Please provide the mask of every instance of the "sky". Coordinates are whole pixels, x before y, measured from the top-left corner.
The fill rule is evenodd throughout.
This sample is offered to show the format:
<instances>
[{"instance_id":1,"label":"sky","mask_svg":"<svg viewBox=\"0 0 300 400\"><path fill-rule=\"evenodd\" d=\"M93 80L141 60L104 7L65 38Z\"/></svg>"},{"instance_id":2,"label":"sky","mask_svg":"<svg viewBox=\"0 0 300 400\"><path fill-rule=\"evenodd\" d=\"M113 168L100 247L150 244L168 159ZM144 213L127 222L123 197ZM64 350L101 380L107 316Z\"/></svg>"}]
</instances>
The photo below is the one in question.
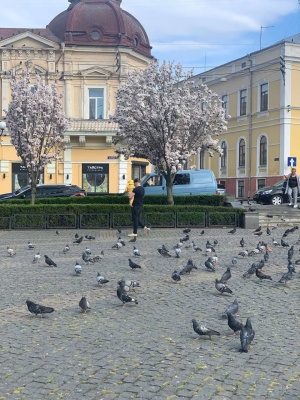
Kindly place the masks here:
<instances>
[{"instance_id":1,"label":"sky","mask_svg":"<svg viewBox=\"0 0 300 400\"><path fill-rule=\"evenodd\" d=\"M160 61L166 60L181 64L187 70L193 69L195 74L203 72L258 50L269 46L285 38L300 32L300 0L123 0L121 7L137 18L146 30L152 47L152 55ZM69 5L68 0L12 0L1 3L1 27L24 28L44 28L58 14L66 9Z\"/></svg>"}]
</instances>

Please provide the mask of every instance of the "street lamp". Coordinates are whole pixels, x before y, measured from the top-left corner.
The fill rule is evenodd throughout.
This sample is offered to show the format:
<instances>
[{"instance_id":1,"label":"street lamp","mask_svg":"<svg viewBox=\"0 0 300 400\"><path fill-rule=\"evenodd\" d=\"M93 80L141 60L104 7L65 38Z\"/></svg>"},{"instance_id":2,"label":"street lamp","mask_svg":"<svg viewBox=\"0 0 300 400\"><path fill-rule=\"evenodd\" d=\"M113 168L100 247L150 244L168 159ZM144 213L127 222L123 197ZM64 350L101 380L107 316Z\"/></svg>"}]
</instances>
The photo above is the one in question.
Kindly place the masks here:
<instances>
[{"instance_id":1,"label":"street lamp","mask_svg":"<svg viewBox=\"0 0 300 400\"><path fill-rule=\"evenodd\" d=\"M6 122L4 121L0 121L0 132L1 130L0 137L1 139L0 140L2 141L2 137L5 129L6 127Z\"/></svg>"}]
</instances>

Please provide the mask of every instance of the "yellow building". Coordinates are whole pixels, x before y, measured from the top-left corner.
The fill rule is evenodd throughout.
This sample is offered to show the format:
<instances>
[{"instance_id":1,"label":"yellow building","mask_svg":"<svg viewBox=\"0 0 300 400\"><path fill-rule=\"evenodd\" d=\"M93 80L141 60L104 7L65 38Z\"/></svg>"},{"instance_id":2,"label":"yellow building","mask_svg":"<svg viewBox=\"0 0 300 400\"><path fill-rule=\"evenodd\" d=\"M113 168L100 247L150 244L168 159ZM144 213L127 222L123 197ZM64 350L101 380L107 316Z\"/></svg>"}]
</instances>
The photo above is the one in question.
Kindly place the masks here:
<instances>
[{"instance_id":1,"label":"yellow building","mask_svg":"<svg viewBox=\"0 0 300 400\"><path fill-rule=\"evenodd\" d=\"M283 179L283 175L290 171L291 163L300 163L300 96L299 89L300 67L300 34L284 40L269 47L200 74L194 78L195 84L206 83L210 89L219 94L225 108L228 121L228 130L219 136L220 144L224 151L224 156L210 158L202 151L190 162L196 164L200 168L210 168L215 172L218 182L225 184L228 193L239 198L253 197L253 193L259 188L273 184Z\"/></svg>"},{"instance_id":2,"label":"yellow building","mask_svg":"<svg viewBox=\"0 0 300 400\"><path fill-rule=\"evenodd\" d=\"M61 161L52 163L45 168L42 178L43 183L72 183L84 188L89 192L116 193L124 192L128 179L139 177L145 174L148 164L145 160L135 159L125 160L114 152L113 140L118 128L116 124L109 121L109 116L114 114L116 91L121 82L126 79L129 72L146 68L152 59L150 43L143 27L133 16L121 8L121 0L69 0L70 4L68 8L52 20L46 28L36 29L0 28L0 100L1 104L0 120L6 118L3 110L7 110L10 100L9 76L13 73L17 74L28 68L33 75L40 74L47 84L57 80L60 91L64 93L64 110L67 117L71 118L71 125L64 135L68 145ZM0 193L10 192L28 183L28 176L16 154L15 148L11 145L7 130L4 128L0 152Z\"/></svg>"}]
</instances>

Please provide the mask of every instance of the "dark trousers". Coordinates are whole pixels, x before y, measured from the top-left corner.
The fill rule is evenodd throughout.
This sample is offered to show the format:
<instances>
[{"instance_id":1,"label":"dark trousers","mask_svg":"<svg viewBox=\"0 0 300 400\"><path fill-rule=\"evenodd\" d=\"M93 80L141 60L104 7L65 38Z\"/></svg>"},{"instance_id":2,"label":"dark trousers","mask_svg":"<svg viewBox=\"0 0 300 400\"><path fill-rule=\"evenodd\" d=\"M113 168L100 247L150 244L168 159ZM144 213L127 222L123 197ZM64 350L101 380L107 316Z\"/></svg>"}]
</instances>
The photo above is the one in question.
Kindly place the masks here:
<instances>
[{"instance_id":1,"label":"dark trousers","mask_svg":"<svg viewBox=\"0 0 300 400\"><path fill-rule=\"evenodd\" d=\"M136 234L137 234L137 231L139 225L142 228L144 228L145 225L144 224L141 220L140 217L143 207L141 206L133 206L131 209L132 215L133 229L133 233Z\"/></svg>"}]
</instances>

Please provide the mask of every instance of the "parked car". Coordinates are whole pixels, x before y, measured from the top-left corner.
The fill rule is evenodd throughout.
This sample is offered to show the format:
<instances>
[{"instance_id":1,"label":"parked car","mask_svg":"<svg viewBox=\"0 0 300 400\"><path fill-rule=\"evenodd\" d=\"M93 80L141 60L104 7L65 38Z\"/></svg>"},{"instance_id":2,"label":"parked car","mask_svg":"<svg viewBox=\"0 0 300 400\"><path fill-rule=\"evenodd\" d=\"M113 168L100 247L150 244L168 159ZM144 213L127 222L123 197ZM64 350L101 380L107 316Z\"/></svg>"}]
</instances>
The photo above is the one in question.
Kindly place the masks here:
<instances>
[{"instance_id":1,"label":"parked car","mask_svg":"<svg viewBox=\"0 0 300 400\"><path fill-rule=\"evenodd\" d=\"M218 183L217 186L217 191L219 195L221 195L226 196L227 194L227 192L225 186L222 184Z\"/></svg>"},{"instance_id":2,"label":"parked car","mask_svg":"<svg viewBox=\"0 0 300 400\"><path fill-rule=\"evenodd\" d=\"M213 171L202 169L200 170L181 170L176 173L173 184L173 195L193 195L210 194L217 195L217 183ZM166 195L167 191L165 178L161 175L150 173L144 176L141 181L141 186L144 187L146 195L158 195L162 194Z\"/></svg>"},{"instance_id":3,"label":"parked car","mask_svg":"<svg viewBox=\"0 0 300 400\"><path fill-rule=\"evenodd\" d=\"M85 191L77 186L76 185L54 184L38 184L36 190L36 198L45 198L60 197L83 196L85 195ZM32 186L28 185L19 189L14 192L0 195L0 200L4 200L25 199L31 197L31 187Z\"/></svg>"},{"instance_id":4,"label":"parked car","mask_svg":"<svg viewBox=\"0 0 300 400\"><path fill-rule=\"evenodd\" d=\"M288 202L288 198L287 194L284 193L285 189L284 185L286 181L284 180L283 180L278 182L271 186L265 187L261 189L260 189L254 193L253 200L259 203L267 204L278 205ZM299 200L299 195L298 198Z\"/></svg>"}]
</instances>

